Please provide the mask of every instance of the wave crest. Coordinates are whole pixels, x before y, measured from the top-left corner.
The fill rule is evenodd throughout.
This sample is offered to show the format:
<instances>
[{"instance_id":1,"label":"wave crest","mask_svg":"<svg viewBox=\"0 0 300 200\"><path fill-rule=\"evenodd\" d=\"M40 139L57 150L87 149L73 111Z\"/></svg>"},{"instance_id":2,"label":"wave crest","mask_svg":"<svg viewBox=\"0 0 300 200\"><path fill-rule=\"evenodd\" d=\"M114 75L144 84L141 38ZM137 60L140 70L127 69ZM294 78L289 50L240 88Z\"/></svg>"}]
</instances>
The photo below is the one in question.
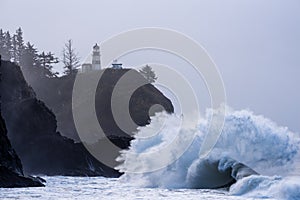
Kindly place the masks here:
<instances>
[{"instance_id":1,"label":"wave crest","mask_svg":"<svg viewBox=\"0 0 300 200\"><path fill-rule=\"evenodd\" d=\"M132 141L130 149L123 151L118 159L124 163L116 168L125 173L122 177L123 180L130 181L150 187L179 188L217 188L231 185L237 181L233 187L232 194L241 194L245 192L235 192L238 184L244 185L245 189L239 189L239 191L246 191L251 189L249 185L242 181L249 177L270 176L278 175L284 176L293 171L299 156L299 136L289 130L285 127L280 127L273 122L261 116L257 116L248 110L232 111L228 110L225 119L225 124L218 142L210 153L206 158L200 158L199 153L202 142L210 125L209 119L211 119L212 111L208 111L205 118L201 119L197 127L180 127L180 117L164 113L160 113L153 117L150 125L145 127L141 127L136 135L136 139ZM132 157L132 152L139 153L146 153L155 149L164 148L174 136L176 133L184 139L185 134L196 134L193 142L181 157L164 168L153 172L138 174L125 172L129 165L133 165L138 168L146 168L156 162L159 162L162 158L148 158L139 162L131 162L137 159ZM148 131L158 130L163 124L163 127L156 135L146 138L139 136L145 136ZM175 148L181 148L180 144Z\"/></svg>"}]
</instances>

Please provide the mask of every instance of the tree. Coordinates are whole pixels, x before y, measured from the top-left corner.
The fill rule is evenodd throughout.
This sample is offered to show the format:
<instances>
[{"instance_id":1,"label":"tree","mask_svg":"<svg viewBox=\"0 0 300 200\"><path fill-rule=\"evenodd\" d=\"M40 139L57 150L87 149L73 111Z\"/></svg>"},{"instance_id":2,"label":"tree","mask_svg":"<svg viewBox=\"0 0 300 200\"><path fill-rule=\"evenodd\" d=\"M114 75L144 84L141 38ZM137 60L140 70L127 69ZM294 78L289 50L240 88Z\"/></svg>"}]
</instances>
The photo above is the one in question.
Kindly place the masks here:
<instances>
[{"instance_id":1,"label":"tree","mask_svg":"<svg viewBox=\"0 0 300 200\"><path fill-rule=\"evenodd\" d=\"M53 53L49 52L48 53L42 52L39 56L38 54L39 60L39 62L43 70L43 75L47 77L56 77L58 73L59 72L54 72L52 71L53 65L59 62L57 57L55 57Z\"/></svg>"},{"instance_id":2,"label":"tree","mask_svg":"<svg viewBox=\"0 0 300 200\"><path fill-rule=\"evenodd\" d=\"M64 73L68 75L69 75L73 74L77 72L77 68L79 65L79 60L78 55L75 51L74 46L73 48L73 43L71 39L69 39L65 44L63 50L63 56L62 61L64 65L65 70Z\"/></svg>"},{"instance_id":3,"label":"tree","mask_svg":"<svg viewBox=\"0 0 300 200\"><path fill-rule=\"evenodd\" d=\"M140 70L139 71L149 83L154 83L157 79L156 75L152 68L148 65L145 66Z\"/></svg>"},{"instance_id":4,"label":"tree","mask_svg":"<svg viewBox=\"0 0 300 200\"><path fill-rule=\"evenodd\" d=\"M34 45L29 42L27 42L25 46L21 57L20 58L20 66L22 66L22 70L23 74L26 78L26 79L30 78L31 79L36 79L42 77L43 77L44 71L40 65L39 62L39 57L37 49L34 46Z\"/></svg>"},{"instance_id":5,"label":"tree","mask_svg":"<svg viewBox=\"0 0 300 200\"><path fill-rule=\"evenodd\" d=\"M16 63L18 63L19 59L17 53L18 55L18 49L17 42L15 34L12 38L12 45L11 56L12 60Z\"/></svg>"},{"instance_id":6,"label":"tree","mask_svg":"<svg viewBox=\"0 0 300 200\"><path fill-rule=\"evenodd\" d=\"M3 55L4 53L4 45L5 35L2 29L0 29L0 55Z\"/></svg>"},{"instance_id":7,"label":"tree","mask_svg":"<svg viewBox=\"0 0 300 200\"><path fill-rule=\"evenodd\" d=\"M23 53L20 59L20 65L23 67L29 68L33 67L37 67L39 64L39 56L37 50L34 46L34 45L29 42L28 41L24 48Z\"/></svg>"},{"instance_id":8,"label":"tree","mask_svg":"<svg viewBox=\"0 0 300 200\"><path fill-rule=\"evenodd\" d=\"M45 59L45 55L41 56L39 55L37 50L34 46L34 45L29 42L28 41L24 47L24 49L22 55L20 59L20 66L22 66L22 71L27 80L33 81L34 80L39 80L46 77L52 77L56 75L56 74L51 71L48 70L41 66L40 61L40 60L43 61L43 65L47 65Z\"/></svg>"},{"instance_id":9,"label":"tree","mask_svg":"<svg viewBox=\"0 0 300 200\"><path fill-rule=\"evenodd\" d=\"M20 60L25 47L24 46L23 33L21 28L19 28L16 30L16 34L13 36L12 40L12 44L13 48L12 55L14 62L20 64Z\"/></svg>"},{"instance_id":10,"label":"tree","mask_svg":"<svg viewBox=\"0 0 300 200\"><path fill-rule=\"evenodd\" d=\"M11 57L12 49L12 41L9 31L8 31L5 33L4 34L3 46L2 51L2 59L5 60L11 60L12 56Z\"/></svg>"},{"instance_id":11,"label":"tree","mask_svg":"<svg viewBox=\"0 0 300 200\"><path fill-rule=\"evenodd\" d=\"M3 32L2 28L0 31L0 52L3 57L3 59L8 60L12 60L16 63L20 64L20 61L24 47L23 33L21 29L22 28L18 28L15 35L11 36L9 32L10 31L4 32Z\"/></svg>"}]
</instances>

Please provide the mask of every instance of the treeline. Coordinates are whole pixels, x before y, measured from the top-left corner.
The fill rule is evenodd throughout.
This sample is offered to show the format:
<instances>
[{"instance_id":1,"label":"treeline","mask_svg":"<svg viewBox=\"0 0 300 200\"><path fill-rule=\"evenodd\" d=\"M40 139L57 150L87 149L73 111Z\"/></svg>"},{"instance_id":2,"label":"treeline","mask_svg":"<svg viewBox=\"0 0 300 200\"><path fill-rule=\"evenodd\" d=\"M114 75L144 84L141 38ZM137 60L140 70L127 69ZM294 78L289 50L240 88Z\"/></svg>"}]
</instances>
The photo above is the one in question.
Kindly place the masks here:
<instances>
[{"instance_id":1,"label":"treeline","mask_svg":"<svg viewBox=\"0 0 300 200\"><path fill-rule=\"evenodd\" d=\"M72 75L77 73L77 69L79 65L80 61L78 55L74 49L72 40L69 40L64 44L62 52L62 58L60 59L51 52L39 52L35 46L30 42L24 42L22 29L18 28L15 33L16 34L11 35L8 31L4 32L1 28L0 31L0 54L3 60L8 60L17 64L22 68L23 73L27 79L34 80L57 77L59 73L54 71L53 70L53 66L58 63L61 62L63 66L65 75ZM139 71L146 79L149 83L154 83L157 79L156 75L152 68L148 64Z\"/></svg>"},{"instance_id":2,"label":"treeline","mask_svg":"<svg viewBox=\"0 0 300 200\"><path fill-rule=\"evenodd\" d=\"M16 34L11 35L9 31L4 31L0 28L0 53L3 60L8 60L17 64L22 67L22 71L26 73L30 74L36 78L50 78L57 77L58 72L53 71L53 65L62 62L64 69L65 69L64 74L68 75L76 73L79 62L79 59L73 47L72 40L68 40L63 49L62 58L61 60L57 57L51 52L39 52L37 48L30 42L25 42L23 36L23 32L21 28L18 28L15 33Z\"/></svg>"}]
</instances>

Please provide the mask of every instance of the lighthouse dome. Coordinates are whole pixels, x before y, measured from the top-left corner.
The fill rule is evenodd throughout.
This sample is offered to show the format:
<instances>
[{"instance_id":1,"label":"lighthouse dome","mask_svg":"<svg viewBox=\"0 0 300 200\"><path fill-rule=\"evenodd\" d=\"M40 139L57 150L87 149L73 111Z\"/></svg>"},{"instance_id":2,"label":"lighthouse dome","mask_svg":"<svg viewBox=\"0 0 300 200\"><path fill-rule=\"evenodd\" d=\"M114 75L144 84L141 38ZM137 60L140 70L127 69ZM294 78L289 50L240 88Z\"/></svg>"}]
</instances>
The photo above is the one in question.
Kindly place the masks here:
<instances>
[{"instance_id":1,"label":"lighthouse dome","mask_svg":"<svg viewBox=\"0 0 300 200\"><path fill-rule=\"evenodd\" d=\"M99 50L99 48L100 48L98 44L96 43L93 47L94 50Z\"/></svg>"}]
</instances>

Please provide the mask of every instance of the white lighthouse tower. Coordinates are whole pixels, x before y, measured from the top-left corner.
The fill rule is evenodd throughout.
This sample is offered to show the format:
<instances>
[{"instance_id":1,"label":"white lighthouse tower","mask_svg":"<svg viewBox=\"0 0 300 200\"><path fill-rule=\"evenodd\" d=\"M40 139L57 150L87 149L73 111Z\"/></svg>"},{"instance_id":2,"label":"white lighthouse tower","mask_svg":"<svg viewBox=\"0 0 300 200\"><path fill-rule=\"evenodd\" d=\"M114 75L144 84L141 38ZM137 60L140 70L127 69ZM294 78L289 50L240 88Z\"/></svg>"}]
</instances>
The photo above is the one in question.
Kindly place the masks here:
<instances>
[{"instance_id":1,"label":"white lighthouse tower","mask_svg":"<svg viewBox=\"0 0 300 200\"><path fill-rule=\"evenodd\" d=\"M97 43L93 46L92 61L92 69L95 70L100 70L101 68L100 52L100 48L98 44Z\"/></svg>"}]
</instances>

